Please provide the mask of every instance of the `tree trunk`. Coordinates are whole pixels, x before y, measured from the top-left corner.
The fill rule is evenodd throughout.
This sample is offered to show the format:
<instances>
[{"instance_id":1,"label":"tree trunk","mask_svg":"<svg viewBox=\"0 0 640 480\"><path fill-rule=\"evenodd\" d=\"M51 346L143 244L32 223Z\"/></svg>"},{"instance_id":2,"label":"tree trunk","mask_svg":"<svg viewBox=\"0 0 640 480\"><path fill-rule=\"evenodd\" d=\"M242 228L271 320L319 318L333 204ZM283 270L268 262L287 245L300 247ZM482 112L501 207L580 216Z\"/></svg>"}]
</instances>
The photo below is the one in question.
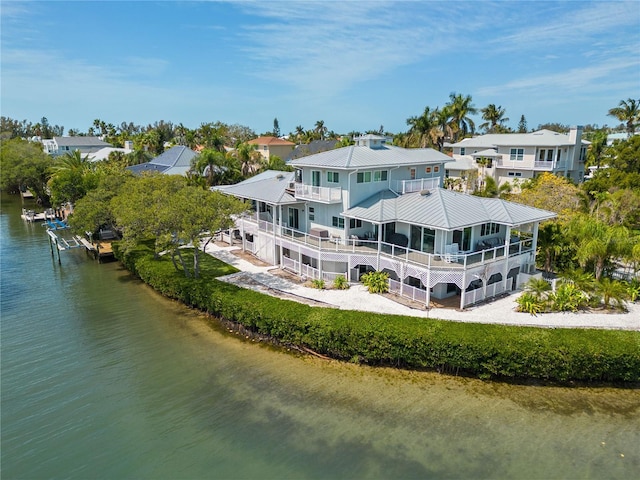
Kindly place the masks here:
<instances>
[{"instance_id":1,"label":"tree trunk","mask_svg":"<svg viewBox=\"0 0 640 480\"><path fill-rule=\"evenodd\" d=\"M179 248L177 248L176 251L180 260L180 262L181 264L186 277L189 278L191 278L191 276L187 266L186 265L183 257L182 256Z\"/></svg>"}]
</instances>

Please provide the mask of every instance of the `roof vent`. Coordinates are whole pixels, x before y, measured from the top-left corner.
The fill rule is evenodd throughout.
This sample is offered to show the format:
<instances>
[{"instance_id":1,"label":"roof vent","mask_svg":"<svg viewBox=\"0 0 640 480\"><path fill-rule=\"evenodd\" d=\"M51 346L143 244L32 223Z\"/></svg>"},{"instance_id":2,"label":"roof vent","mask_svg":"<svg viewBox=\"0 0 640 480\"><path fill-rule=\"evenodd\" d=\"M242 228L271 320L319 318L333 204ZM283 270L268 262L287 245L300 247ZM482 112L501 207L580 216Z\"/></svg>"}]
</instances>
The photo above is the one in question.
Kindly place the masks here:
<instances>
[{"instance_id":1,"label":"roof vent","mask_svg":"<svg viewBox=\"0 0 640 480\"><path fill-rule=\"evenodd\" d=\"M284 178L284 175L282 174L278 174L277 176L276 174L276 179L280 180Z\"/></svg>"},{"instance_id":2,"label":"roof vent","mask_svg":"<svg viewBox=\"0 0 640 480\"><path fill-rule=\"evenodd\" d=\"M421 196L429 196L431 193L432 192L428 189L424 189L419 192Z\"/></svg>"}]
</instances>

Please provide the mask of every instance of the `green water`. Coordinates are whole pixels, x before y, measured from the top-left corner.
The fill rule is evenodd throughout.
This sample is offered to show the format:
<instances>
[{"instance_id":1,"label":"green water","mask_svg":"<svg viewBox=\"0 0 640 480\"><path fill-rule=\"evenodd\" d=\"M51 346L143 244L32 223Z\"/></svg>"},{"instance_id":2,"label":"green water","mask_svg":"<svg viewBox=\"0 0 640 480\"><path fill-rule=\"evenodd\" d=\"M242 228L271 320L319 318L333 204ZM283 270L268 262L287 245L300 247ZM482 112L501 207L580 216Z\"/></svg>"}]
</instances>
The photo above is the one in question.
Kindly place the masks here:
<instances>
[{"instance_id":1,"label":"green water","mask_svg":"<svg viewBox=\"0 0 640 480\"><path fill-rule=\"evenodd\" d=\"M0 220L1 404L1 466L4 479L61 478L154 479L245 478L274 479L337 478L636 478L640 470L640 391L623 389L516 386L422 373L366 368L292 355L211 328L203 317L161 297L131 277L116 263L98 265L82 252L62 252L60 266L52 257L43 227L20 220L20 199L3 196Z\"/></svg>"}]
</instances>

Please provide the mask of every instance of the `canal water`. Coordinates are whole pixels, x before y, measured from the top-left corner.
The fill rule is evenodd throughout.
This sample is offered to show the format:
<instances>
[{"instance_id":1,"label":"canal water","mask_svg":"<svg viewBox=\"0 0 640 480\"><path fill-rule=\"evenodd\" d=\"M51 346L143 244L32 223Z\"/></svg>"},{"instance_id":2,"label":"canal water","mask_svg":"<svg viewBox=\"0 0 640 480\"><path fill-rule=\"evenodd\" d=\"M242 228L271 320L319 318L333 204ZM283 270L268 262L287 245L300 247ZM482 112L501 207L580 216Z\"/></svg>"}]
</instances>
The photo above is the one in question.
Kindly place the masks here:
<instances>
[{"instance_id":1,"label":"canal water","mask_svg":"<svg viewBox=\"0 0 640 480\"><path fill-rule=\"evenodd\" d=\"M568 388L507 385L426 373L366 368L281 352L211 327L203 316L161 297L132 277L117 262L100 265L80 251L61 253L61 265L52 257L44 227L20 220L21 199L3 195L0 220L1 306L1 466L5 479L69 478L74 479L329 478L594 478L634 479L640 471L640 393L636 390L608 388Z\"/></svg>"}]
</instances>

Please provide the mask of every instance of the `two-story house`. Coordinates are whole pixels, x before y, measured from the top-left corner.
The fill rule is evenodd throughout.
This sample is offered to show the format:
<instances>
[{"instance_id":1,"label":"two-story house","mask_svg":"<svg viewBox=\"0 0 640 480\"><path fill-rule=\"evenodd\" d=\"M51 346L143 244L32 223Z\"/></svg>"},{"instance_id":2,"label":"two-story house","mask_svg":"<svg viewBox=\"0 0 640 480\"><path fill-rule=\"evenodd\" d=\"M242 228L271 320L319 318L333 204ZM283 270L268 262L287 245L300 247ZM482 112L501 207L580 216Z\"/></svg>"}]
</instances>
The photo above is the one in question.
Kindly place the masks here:
<instances>
[{"instance_id":1,"label":"two-story house","mask_svg":"<svg viewBox=\"0 0 640 480\"><path fill-rule=\"evenodd\" d=\"M83 155L95 153L106 147L112 147L112 145L95 136L65 136L61 137L55 137L52 139L43 139L42 142L44 152L53 156L62 155L76 151L78 151Z\"/></svg>"},{"instance_id":2,"label":"two-story house","mask_svg":"<svg viewBox=\"0 0 640 480\"><path fill-rule=\"evenodd\" d=\"M553 218L553 213L498 199L482 198L442 189L443 165L451 158L433 149L406 149L387 145L382 137L369 135L356 139L357 144L293 160L294 172L268 171L235 185L212 188L251 202L252 213L237 218L235 230L227 238L241 243L243 248L265 261L289 270L303 277L330 280L341 274L354 283L365 272L375 270L389 272L391 291L429 305L431 299L459 295L461 308L512 289L524 282L535 270L535 254L539 222Z\"/></svg>"},{"instance_id":3,"label":"two-story house","mask_svg":"<svg viewBox=\"0 0 640 480\"><path fill-rule=\"evenodd\" d=\"M295 143L279 138L271 136L262 136L247 142L250 145L254 145L256 149L262 156L265 160L269 160L270 156L276 156L282 159L287 158L295 146Z\"/></svg>"},{"instance_id":4,"label":"two-story house","mask_svg":"<svg viewBox=\"0 0 640 480\"><path fill-rule=\"evenodd\" d=\"M543 172L548 172L568 178L579 184L584 179L586 154L589 142L582 140L582 126L571 127L568 134L544 130L528 133L490 134L465 139L451 145L454 160L469 160L478 169L480 180L486 176L492 176L499 185L509 180L531 178Z\"/></svg>"}]
</instances>

